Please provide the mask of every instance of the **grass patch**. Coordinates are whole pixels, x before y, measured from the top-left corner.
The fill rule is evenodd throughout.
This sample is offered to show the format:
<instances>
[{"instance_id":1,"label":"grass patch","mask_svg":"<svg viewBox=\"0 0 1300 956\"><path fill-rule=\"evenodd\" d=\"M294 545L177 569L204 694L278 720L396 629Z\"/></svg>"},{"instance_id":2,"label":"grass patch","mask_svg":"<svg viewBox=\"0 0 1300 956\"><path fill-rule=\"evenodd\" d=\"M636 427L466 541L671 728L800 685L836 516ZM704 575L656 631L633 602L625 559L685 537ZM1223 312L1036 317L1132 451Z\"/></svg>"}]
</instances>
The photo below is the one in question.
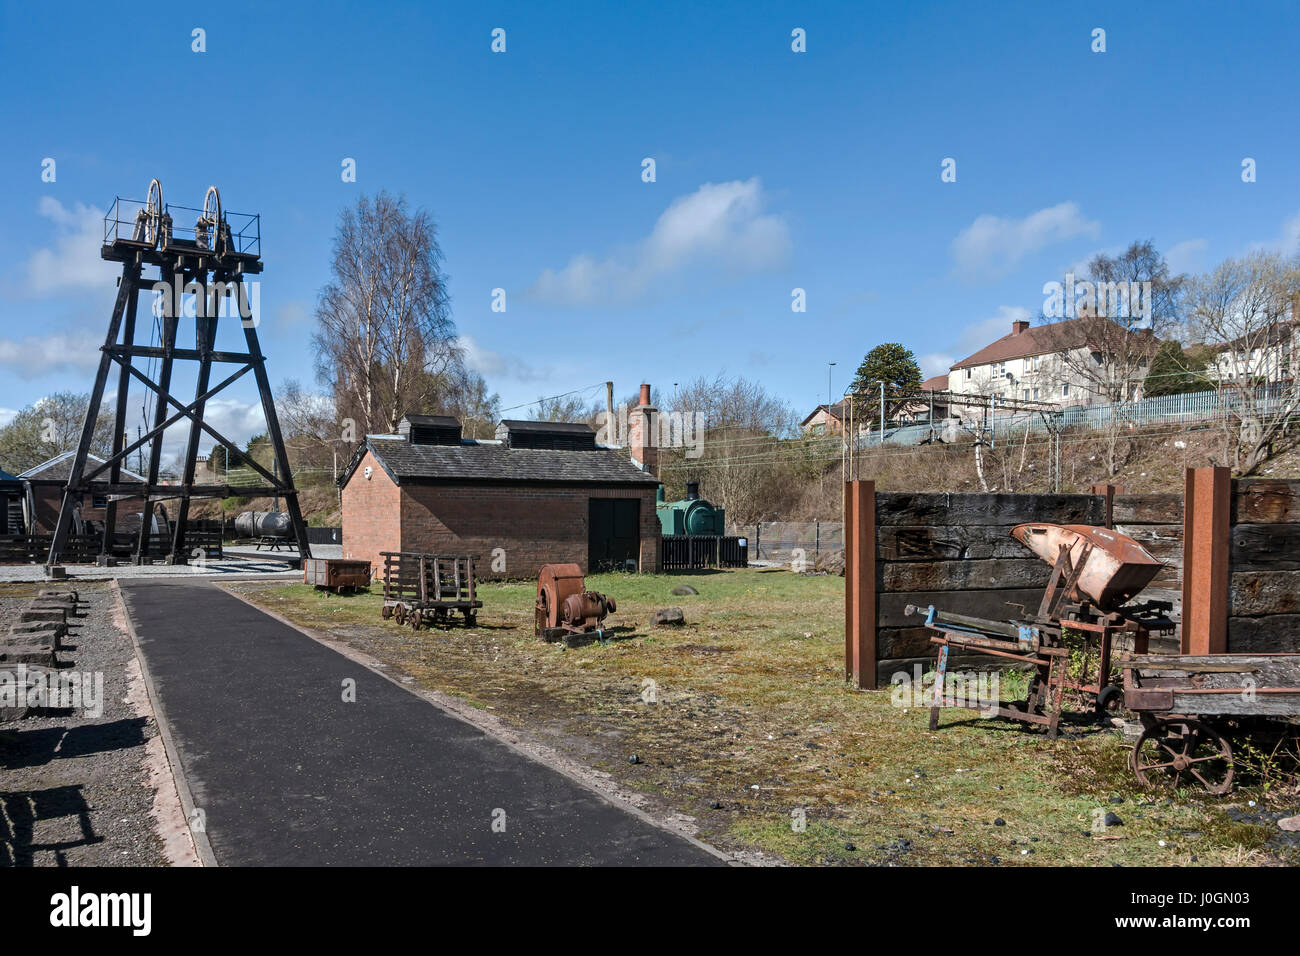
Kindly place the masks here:
<instances>
[{"instance_id":1,"label":"grass patch","mask_svg":"<svg viewBox=\"0 0 1300 956\"><path fill-rule=\"evenodd\" d=\"M534 583L484 583L478 627L415 631L381 619L379 593L329 597L305 585L234 584L230 587L306 626L320 629L394 666L424 686L453 694L541 737L549 744L643 793L661 809L695 816L703 838L725 849L759 849L796 864L854 864L1181 865L1274 863L1287 851L1267 841L1266 828L1233 826L1222 811L1237 800L1188 799L1158 804L1138 792L1125 764L1129 745L1114 731L1051 740L1022 726L946 710L938 733L927 731L928 710L892 706L890 692L853 692L843 680L843 579L748 570L707 574L590 576L588 586L618 599L611 640L567 648L533 638ZM681 606L687 624L671 629L649 627L655 609ZM1106 811L1120 814L1124 825L1093 831ZM671 595L679 584L691 584L699 595Z\"/></svg>"}]
</instances>

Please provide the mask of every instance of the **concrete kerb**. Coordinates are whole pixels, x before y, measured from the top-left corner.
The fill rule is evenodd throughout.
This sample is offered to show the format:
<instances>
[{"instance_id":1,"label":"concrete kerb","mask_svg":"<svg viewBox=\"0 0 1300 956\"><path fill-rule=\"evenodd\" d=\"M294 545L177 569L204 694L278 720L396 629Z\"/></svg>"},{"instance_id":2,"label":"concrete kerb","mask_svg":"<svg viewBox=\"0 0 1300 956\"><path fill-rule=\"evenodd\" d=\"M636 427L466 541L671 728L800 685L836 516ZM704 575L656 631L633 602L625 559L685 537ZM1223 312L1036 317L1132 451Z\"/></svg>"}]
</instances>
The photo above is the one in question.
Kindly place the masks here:
<instances>
[{"instance_id":1,"label":"concrete kerb","mask_svg":"<svg viewBox=\"0 0 1300 956\"><path fill-rule=\"evenodd\" d=\"M205 831L194 829L193 823L196 807L192 792L185 774L166 714L140 646L133 622L116 579L110 579L114 596L120 608L159 732L162 739L186 826L201 866L214 867L219 865Z\"/></svg>"},{"instance_id":2,"label":"concrete kerb","mask_svg":"<svg viewBox=\"0 0 1300 956\"><path fill-rule=\"evenodd\" d=\"M634 795L618 787L608 775L585 768L544 744L524 739L523 735L500 720L450 696L400 681L387 671L388 665L321 632L303 626L274 611L261 606L218 582L212 582L228 594L338 654L356 663L441 711L485 733L526 758L556 771L604 801L659 829L674 835L730 865L772 865L773 861L758 855L746 860L724 852L696 838L686 825L652 815L636 804ZM249 583L248 579L240 579L237 583Z\"/></svg>"}]
</instances>

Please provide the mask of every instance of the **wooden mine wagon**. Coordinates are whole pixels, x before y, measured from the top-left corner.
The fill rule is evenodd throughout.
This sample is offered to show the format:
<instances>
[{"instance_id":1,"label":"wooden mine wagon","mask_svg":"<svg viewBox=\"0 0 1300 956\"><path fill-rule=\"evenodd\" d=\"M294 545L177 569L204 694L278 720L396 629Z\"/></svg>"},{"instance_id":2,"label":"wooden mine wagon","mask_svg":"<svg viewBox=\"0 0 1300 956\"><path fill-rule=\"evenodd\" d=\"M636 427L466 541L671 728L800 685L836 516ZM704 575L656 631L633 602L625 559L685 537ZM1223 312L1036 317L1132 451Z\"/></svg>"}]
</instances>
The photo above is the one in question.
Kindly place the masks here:
<instances>
[{"instance_id":1,"label":"wooden mine wagon","mask_svg":"<svg viewBox=\"0 0 1300 956\"><path fill-rule=\"evenodd\" d=\"M478 609L482 607L482 601L477 599L473 557L466 555L444 555L409 552L384 552L384 602L380 612L383 619L394 618L398 624L408 624L416 631L427 625L443 625L451 623L455 613L459 611L466 626L474 626Z\"/></svg>"},{"instance_id":2,"label":"wooden mine wagon","mask_svg":"<svg viewBox=\"0 0 1300 956\"><path fill-rule=\"evenodd\" d=\"M1263 654L1141 655L1124 663L1124 703L1140 717L1144 730L1130 753L1130 766L1141 785L1149 788L1199 786L1218 796L1230 791L1235 770L1228 723L1240 725L1250 721L1294 721L1300 717L1300 653L1267 653Z\"/></svg>"}]
</instances>

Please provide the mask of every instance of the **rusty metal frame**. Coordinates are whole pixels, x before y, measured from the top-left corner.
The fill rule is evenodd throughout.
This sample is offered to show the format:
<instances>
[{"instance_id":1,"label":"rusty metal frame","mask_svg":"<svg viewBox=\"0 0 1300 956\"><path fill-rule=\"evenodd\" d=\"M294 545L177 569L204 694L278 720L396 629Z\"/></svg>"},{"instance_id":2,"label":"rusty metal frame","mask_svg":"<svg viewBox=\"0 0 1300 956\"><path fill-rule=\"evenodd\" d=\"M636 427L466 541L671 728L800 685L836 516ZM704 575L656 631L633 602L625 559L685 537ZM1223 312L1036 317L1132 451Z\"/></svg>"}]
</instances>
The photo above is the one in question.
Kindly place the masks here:
<instances>
[{"instance_id":1,"label":"rusty metal frame","mask_svg":"<svg viewBox=\"0 0 1300 956\"><path fill-rule=\"evenodd\" d=\"M845 550L845 679L860 689L875 689L877 680L877 660L876 521L874 481L850 481L845 484L844 546Z\"/></svg>"},{"instance_id":2,"label":"rusty metal frame","mask_svg":"<svg viewBox=\"0 0 1300 956\"><path fill-rule=\"evenodd\" d=\"M1186 469L1184 504L1184 522L1181 654L1218 654L1227 652L1227 635L1231 493L1232 483L1229 469L1224 467Z\"/></svg>"}]
</instances>

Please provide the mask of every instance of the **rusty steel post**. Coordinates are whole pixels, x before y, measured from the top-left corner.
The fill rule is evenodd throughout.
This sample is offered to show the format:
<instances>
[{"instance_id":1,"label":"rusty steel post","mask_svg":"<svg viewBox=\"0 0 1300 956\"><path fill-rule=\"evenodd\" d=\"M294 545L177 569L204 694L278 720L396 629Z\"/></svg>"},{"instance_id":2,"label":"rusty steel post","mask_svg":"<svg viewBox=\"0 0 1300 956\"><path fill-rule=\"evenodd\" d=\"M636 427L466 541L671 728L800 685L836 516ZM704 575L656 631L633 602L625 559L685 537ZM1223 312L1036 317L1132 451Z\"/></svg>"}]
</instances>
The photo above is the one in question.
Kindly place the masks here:
<instances>
[{"instance_id":1,"label":"rusty steel post","mask_svg":"<svg viewBox=\"0 0 1300 956\"><path fill-rule=\"evenodd\" d=\"M1184 522L1181 654L1214 654L1226 652L1227 636L1231 483L1230 469L1223 467L1186 469L1184 504Z\"/></svg>"},{"instance_id":2,"label":"rusty steel post","mask_svg":"<svg viewBox=\"0 0 1300 956\"><path fill-rule=\"evenodd\" d=\"M1095 484L1090 487L1091 494L1105 497L1105 526L1113 531L1114 527L1113 513L1115 496L1124 493L1124 487L1109 483L1105 484Z\"/></svg>"},{"instance_id":3,"label":"rusty steel post","mask_svg":"<svg viewBox=\"0 0 1300 956\"><path fill-rule=\"evenodd\" d=\"M845 487L844 547L845 551L845 678L860 689L875 689L877 680L876 655L876 561L875 496L873 481L850 481Z\"/></svg>"}]
</instances>

